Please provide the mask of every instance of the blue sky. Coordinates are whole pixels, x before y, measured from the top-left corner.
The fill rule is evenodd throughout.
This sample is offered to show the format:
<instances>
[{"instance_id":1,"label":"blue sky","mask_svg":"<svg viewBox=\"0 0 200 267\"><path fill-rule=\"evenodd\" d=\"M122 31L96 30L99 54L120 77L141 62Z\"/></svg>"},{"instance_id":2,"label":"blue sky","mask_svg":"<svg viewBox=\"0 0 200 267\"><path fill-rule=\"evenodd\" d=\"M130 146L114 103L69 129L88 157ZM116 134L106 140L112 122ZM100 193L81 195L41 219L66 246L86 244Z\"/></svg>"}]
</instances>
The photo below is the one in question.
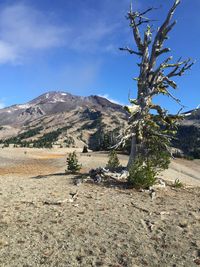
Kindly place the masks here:
<instances>
[{"instance_id":1,"label":"blue sky","mask_svg":"<svg viewBox=\"0 0 200 267\"><path fill-rule=\"evenodd\" d=\"M26 0L20 1L0 0L0 107L28 101L47 91L60 90L83 96L93 94L105 96L124 104L128 103L128 93L134 96L136 92L136 83L131 79L137 76L138 72L137 64L138 58L119 51L118 48L126 45L134 47L131 31L128 26L128 22L125 18L131 0L58 0L54 1L46 0ZM200 80L200 45L200 18L199 14L200 6L200 0L183 0L174 17L179 22L170 34L170 40L166 42L172 50L172 54L175 60L181 56L185 58L190 57L197 61L194 67L181 78L177 80L179 87L175 94L188 109L196 107L200 102L200 92L199 88ZM151 18L158 19L158 23L163 21L165 15L173 0L133 0L133 8L142 10L152 6L159 7L158 11L153 11ZM179 108L176 103L159 97L156 101L161 103L171 112L176 112Z\"/></svg>"}]
</instances>

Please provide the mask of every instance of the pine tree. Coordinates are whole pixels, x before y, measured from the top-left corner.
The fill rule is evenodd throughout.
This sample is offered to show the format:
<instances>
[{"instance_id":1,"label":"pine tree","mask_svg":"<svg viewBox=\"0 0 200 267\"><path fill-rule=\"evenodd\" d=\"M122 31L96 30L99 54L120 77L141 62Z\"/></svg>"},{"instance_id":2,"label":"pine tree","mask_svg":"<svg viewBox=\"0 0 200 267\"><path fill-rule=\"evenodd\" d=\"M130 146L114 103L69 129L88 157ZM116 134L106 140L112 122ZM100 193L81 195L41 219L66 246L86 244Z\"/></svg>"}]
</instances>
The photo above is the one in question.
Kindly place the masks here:
<instances>
[{"instance_id":1,"label":"pine tree","mask_svg":"<svg viewBox=\"0 0 200 267\"><path fill-rule=\"evenodd\" d=\"M67 158L67 170L73 173L75 173L79 171L80 171L81 167L82 166L78 163L78 159L75 150L72 154L71 152Z\"/></svg>"},{"instance_id":2,"label":"pine tree","mask_svg":"<svg viewBox=\"0 0 200 267\"><path fill-rule=\"evenodd\" d=\"M120 167L120 163L116 152L117 151L113 150L109 152L109 158L108 162L106 166L108 169L113 170L119 167Z\"/></svg>"},{"instance_id":3,"label":"pine tree","mask_svg":"<svg viewBox=\"0 0 200 267\"><path fill-rule=\"evenodd\" d=\"M88 149L87 145L84 145L82 153L88 153Z\"/></svg>"}]
</instances>

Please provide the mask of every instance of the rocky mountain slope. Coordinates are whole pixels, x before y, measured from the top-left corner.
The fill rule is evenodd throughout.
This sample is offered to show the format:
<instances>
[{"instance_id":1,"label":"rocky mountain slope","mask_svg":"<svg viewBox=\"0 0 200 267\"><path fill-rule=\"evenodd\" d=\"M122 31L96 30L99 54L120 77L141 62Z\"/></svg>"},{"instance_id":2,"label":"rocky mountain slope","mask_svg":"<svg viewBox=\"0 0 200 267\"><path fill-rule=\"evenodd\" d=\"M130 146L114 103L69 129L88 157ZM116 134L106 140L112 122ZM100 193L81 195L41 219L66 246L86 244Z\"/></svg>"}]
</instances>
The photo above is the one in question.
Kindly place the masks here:
<instances>
[{"instance_id":1,"label":"rocky mountain slope","mask_svg":"<svg viewBox=\"0 0 200 267\"><path fill-rule=\"evenodd\" d=\"M54 144L61 146L72 146L83 147L86 143L92 149L104 149L116 142L116 138L120 131L123 131L124 127L127 122L128 115L124 111L123 107L99 96L91 96L85 97L77 96L64 92L57 92L53 91L44 94L24 104L11 106L0 110L0 142L6 144L13 144L21 146L50 147ZM200 158L200 109L185 112L185 118L181 123L178 130L177 137L173 142L173 146L182 150L185 154Z\"/></svg>"},{"instance_id":2,"label":"rocky mountain slope","mask_svg":"<svg viewBox=\"0 0 200 267\"><path fill-rule=\"evenodd\" d=\"M173 140L173 145L177 148L181 149L184 154L192 158L200 158L200 108L194 110L192 110L185 113L184 112L185 118L180 124L178 128L176 139Z\"/></svg>"},{"instance_id":3,"label":"rocky mountain slope","mask_svg":"<svg viewBox=\"0 0 200 267\"><path fill-rule=\"evenodd\" d=\"M15 105L0 110L0 140L9 140L9 143L20 144L33 143L34 141L36 146L44 146L47 142L47 146L51 143L77 146L90 143L92 147L103 132L105 133L112 131L120 126L122 127L127 120L127 115L120 105L113 103L106 99L98 96L91 96L85 97L77 96L64 92L48 92L38 97L27 103L20 105Z\"/></svg>"}]
</instances>

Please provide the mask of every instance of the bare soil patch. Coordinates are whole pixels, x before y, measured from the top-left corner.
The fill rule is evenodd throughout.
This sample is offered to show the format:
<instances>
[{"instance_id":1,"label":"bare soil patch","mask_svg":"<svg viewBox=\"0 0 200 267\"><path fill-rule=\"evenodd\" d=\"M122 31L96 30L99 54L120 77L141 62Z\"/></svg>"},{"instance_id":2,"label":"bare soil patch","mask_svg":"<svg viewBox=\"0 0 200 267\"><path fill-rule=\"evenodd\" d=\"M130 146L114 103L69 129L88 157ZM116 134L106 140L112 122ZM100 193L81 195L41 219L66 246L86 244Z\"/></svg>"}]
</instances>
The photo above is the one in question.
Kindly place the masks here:
<instances>
[{"instance_id":1,"label":"bare soil patch","mask_svg":"<svg viewBox=\"0 0 200 267\"><path fill-rule=\"evenodd\" d=\"M105 186L88 182L82 183L79 187L72 184L75 176L64 174L67 150L55 151L42 151L28 150L25 155L23 150L18 150L1 152L0 170L7 168L5 172L0 174L0 266L11 267L20 267L51 266L66 267L77 266L86 267L91 266L130 267L139 266L162 267L177 266L197 266L200 259L200 187L195 187L180 189L175 189L169 186L156 192L156 196L153 201L148 192L141 192L131 189L124 189L116 183ZM80 159L84 166L84 172L93 167L105 164L107 160L106 154L80 155ZM49 154L62 155L41 159L36 156ZM120 158L123 164L127 161L127 157L122 155ZM12 173L8 171L11 165Z\"/></svg>"}]
</instances>

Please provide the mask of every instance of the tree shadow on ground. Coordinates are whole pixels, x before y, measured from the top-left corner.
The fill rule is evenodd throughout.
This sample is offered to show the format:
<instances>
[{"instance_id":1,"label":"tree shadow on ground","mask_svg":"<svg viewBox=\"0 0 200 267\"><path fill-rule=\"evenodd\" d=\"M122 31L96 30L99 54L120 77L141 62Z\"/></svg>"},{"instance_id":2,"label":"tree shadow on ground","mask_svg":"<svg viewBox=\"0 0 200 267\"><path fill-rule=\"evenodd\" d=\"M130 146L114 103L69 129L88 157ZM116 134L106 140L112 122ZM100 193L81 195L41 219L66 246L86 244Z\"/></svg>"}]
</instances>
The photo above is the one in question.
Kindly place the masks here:
<instances>
[{"instance_id":1,"label":"tree shadow on ground","mask_svg":"<svg viewBox=\"0 0 200 267\"><path fill-rule=\"evenodd\" d=\"M119 189L124 190L128 189L132 189L132 188L128 183L127 181L124 181L116 179L112 177L108 177L110 178L103 179L100 183L95 183L95 182L91 180L87 181L87 183L92 184L96 186L108 188Z\"/></svg>"},{"instance_id":2,"label":"tree shadow on ground","mask_svg":"<svg viewBox=\"0 0 200 267\"><path fill-rule=\"evenodd\" d=\"M47 178L51 176L63 176L67 174L65 173L52 173L50 174L45 174L47 175L44 174L31 177L29 178L32 179L43 179Z\"/></svg>"},{"instance_id":3,"label":"tree shadow on ground","mask_svg":"<svg viewBox=\"0 0 200 267\"><path fill-rule=\"evenodd\" d=\"M69 173L63 172L61 173L53 173L45 175L39 175L29 178L32 179L46 179L50 177L55 176L59 177L73 175L73 177L70 177L72 181L73 184L77 185L76 181L78 180L82 180L81 184L82 183L86 185L87 184L93 185L98 187L102 187L109 188L125 190L128 189L132 189L132 188L128 183L127 181L123 180L119 180L112 177L103 178L98 184L98 182L94 182L92 179L88 179L89 175L89 173L73 173L67 172Z\"/></svg>"},{"instance_id":4,"label":"tree shadow on ground","mask_svg":"<svg viewBox=\"0 0 200 267\"><path fill-rule=\"evenodd\" d=\"M56 173L44 174L31 177L29 178L32 179L45 179L52 176L67 176L72 175L75 177L72 179L77 179L83 177L88 176L88 173L84 173L80 174L78 173L64 172L60 172L62 173Z\"/></svg>"}]
</instances>

